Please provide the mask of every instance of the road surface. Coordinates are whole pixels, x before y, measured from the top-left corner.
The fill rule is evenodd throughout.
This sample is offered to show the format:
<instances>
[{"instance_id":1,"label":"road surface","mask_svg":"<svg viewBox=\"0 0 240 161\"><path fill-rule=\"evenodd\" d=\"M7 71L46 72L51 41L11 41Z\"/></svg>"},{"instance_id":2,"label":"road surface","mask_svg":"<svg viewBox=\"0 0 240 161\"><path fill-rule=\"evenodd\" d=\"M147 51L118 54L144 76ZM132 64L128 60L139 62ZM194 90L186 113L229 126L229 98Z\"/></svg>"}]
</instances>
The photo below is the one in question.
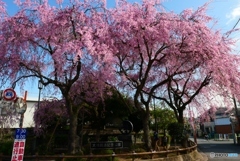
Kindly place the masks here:
<instances>
[{"instance_id":1,"label":"road surface","mask_svg":"<svg viewBox=\"0 0 240 161\"><path fill-rule=\"evenodd\" d=\"M208 157L208 161L225 161L240 160L240 145L234 144L232 139L228 140L221 141L209 140L198 138L197 141L198 147L198 151L202 153ZM193 140L192 137L191 140Z\"/></svg>"}]
</instances>

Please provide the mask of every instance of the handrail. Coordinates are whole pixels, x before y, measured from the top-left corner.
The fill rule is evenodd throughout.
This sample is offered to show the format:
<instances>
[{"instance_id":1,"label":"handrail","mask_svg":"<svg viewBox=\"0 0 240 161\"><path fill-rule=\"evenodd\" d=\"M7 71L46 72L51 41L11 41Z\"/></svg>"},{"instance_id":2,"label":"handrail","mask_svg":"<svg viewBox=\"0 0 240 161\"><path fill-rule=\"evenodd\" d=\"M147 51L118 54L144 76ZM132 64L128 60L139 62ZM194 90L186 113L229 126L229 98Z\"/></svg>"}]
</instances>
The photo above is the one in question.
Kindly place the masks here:
<instances>
[{"instance_id":1,"label":"handrail","mask_svg":"<svg viewBox=\"0 0 240 161\"><path fill-rule=\"evenodd\" d=\"M53 159L61 159L61 161L63 161L67 158L87 158L91 159L98 158L104 158L111 157L113 161L115 157L128 157L132 158L133 161L137 157L149 155L151 159L152 159L154 155L166 154L163 156L167 157L169 153L176 153L176 155L180 155L181 151L182 153L184 152L188 153L193 151L196 150L197 146L194 142L190 141L192 143L189 145L193 145L193 146L185 148L176 149L172 150L158 151L145 152L137 153L133 151L132 153L118 154L112 153L114 154L96 155L93 154L89 155L67 155L63 154L59 155L33 155L31 156L27 155L23 157L26 159L32 159L36 161L39 161ZM2 159L7 159L11 160L11 156L6 156L2 154L0 154L0 161L4 160Z\"/></svg>"}]
</instances>

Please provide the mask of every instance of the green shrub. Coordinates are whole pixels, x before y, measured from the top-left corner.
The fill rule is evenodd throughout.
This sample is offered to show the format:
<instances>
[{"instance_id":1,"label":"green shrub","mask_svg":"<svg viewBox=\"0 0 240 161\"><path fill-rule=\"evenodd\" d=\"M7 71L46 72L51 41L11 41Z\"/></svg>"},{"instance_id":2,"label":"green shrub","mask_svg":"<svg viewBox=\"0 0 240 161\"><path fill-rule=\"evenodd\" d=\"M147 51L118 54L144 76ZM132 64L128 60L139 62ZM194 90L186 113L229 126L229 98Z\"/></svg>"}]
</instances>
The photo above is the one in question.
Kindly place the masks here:
<instances>
[{"instance_id":1,"label":"green shrub","mask_svg":"<svg viewBox=\"0 0 240 161\"><path fill-rule=\"evenodd\" d=\"M169 135L166 136L168 137L167 144L170 144L172 139L173 138Z\"/></svg>"},{"instance_id":2,"label":"green shrub","mask_svg":"<svg viewBox=\"0 0 240 161\"><path fill-rule=\"evenodd\" d=\"M96 150L94 154L105 155L114 153L113 152L113 150L111 149L104 149L100 150ZM112 161L112 157L108 157L104 158L99 158L93 160L95 161Z\"/></svg>"},{"instance_id":3,"label":"green shrub","mask_svg":"<svg viewBox=\"0 0 240 161\"><path fill-rule=\"evenodd\" d=\"M168 127L169 135L174 139L176 139L176 141L179 141L183 139L184 137L184 125L180 123L171 123L171 125L170 123Z\"/></svg>"},{"instance_id":4,"label":"green shrub","mask_svg":"<svg viewBox=\"0 0 240 161\"><path fill-rule=\"evenodd\" d=\"M85 158L68 158L64 159L64 161L87 161L87 159ZM61 161L60 159L59 161ZM58 161L58 160L57 159L57 161Z\"/></svg>"},{"instance_id":5,"label":"green shrub","mask_svg":"<svg viewBox=\"0 0 240 161\"><path fill-rule=\"evenodd\" d=\"M0 144L0 153L1 153L5 155L11 155L12 154L13 144L13 140L9 140L5 141L1 141Z\"/></svg>"}]
</instances>

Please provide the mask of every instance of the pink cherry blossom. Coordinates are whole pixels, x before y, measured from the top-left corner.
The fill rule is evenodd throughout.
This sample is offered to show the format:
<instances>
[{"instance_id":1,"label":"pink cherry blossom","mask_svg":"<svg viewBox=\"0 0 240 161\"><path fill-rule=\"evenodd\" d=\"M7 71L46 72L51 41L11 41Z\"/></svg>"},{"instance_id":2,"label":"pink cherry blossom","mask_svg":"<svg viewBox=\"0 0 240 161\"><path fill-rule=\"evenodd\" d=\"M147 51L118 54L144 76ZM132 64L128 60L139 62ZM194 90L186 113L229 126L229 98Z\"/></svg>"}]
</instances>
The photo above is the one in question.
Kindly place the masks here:
<instances>
[{"instance_id":1,"label":"pink cherry blossom","mask_svg":"<svg viewBox=\"0 0 240 161\"><path fill-rule=\"evenodd\" d=\"M208 3L195 10L186 9L179 14L164 11L160 12L155 4L159 1L151 1L143 1L143 4L132 4L124 1L120 1L119 6L112 10L111 19L111 31L113 42L114 54L118 61L117 72L121 75L119 85L123 86L127 91L133 95L136 107L143 109L139 102L143 104L145 108L144 127L144 138L146 147L151 148L149 140L149 128L147 122L149 119L150 104L153 98L163 102L174 111L176 117L180 123L184 123L184 112L188 106L193 107L199 113L212 106L217 106L216 99L212 100L215 95L220 95L220 100L223 100L226 105L232 105L225 95L235 95L239 94L239 71L238 67L239 61L239 55L234 54L231 47L235 42L221 33L220 31L209 28L208 24L214 20L206 14Z\"/></svg>"}]
</instances>

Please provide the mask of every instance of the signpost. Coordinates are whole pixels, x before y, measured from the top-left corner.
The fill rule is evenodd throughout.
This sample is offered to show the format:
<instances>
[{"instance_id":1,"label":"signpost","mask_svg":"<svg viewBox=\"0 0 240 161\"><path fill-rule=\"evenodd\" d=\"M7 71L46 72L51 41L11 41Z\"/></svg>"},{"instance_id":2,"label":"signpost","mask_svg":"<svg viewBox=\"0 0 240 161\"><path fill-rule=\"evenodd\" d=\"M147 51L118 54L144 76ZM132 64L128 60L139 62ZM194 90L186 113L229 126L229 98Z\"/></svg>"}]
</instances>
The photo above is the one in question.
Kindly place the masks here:
<instances>
[{"instance_id":1,"label":"signpost","mask_svg":"<svg viewBox=\"0 0 240 161\"><path fill-rule=\"evenodd\" d=\"M122 123L122 125L119 129L120 132L125 135L129 135L133 130L133 124L128 120L124 120Z\"/></svg>"},{"instance_id":2,"label":"signpost","mask_svg":"<svg viewBox=\"0 0 240 161\"><path fill-rule=\"evenodd\" d=\"M123 142L121 141L103 141L101 142L91 142L91 149L112 149L123 148Z\"/></svg>"},{"instance_id":3,"label":"signpost","mask_svg":"<svg viewBox=\"0 0 240 161\"><path fill-rule=\"evenodd\" d=\"M17 130L16 128L15 137L15 138L13 146L12 156L11 161L23 161L24 152L26 139L26 129L24 128L18 128Z\"/></svg>"}]
</instances>

